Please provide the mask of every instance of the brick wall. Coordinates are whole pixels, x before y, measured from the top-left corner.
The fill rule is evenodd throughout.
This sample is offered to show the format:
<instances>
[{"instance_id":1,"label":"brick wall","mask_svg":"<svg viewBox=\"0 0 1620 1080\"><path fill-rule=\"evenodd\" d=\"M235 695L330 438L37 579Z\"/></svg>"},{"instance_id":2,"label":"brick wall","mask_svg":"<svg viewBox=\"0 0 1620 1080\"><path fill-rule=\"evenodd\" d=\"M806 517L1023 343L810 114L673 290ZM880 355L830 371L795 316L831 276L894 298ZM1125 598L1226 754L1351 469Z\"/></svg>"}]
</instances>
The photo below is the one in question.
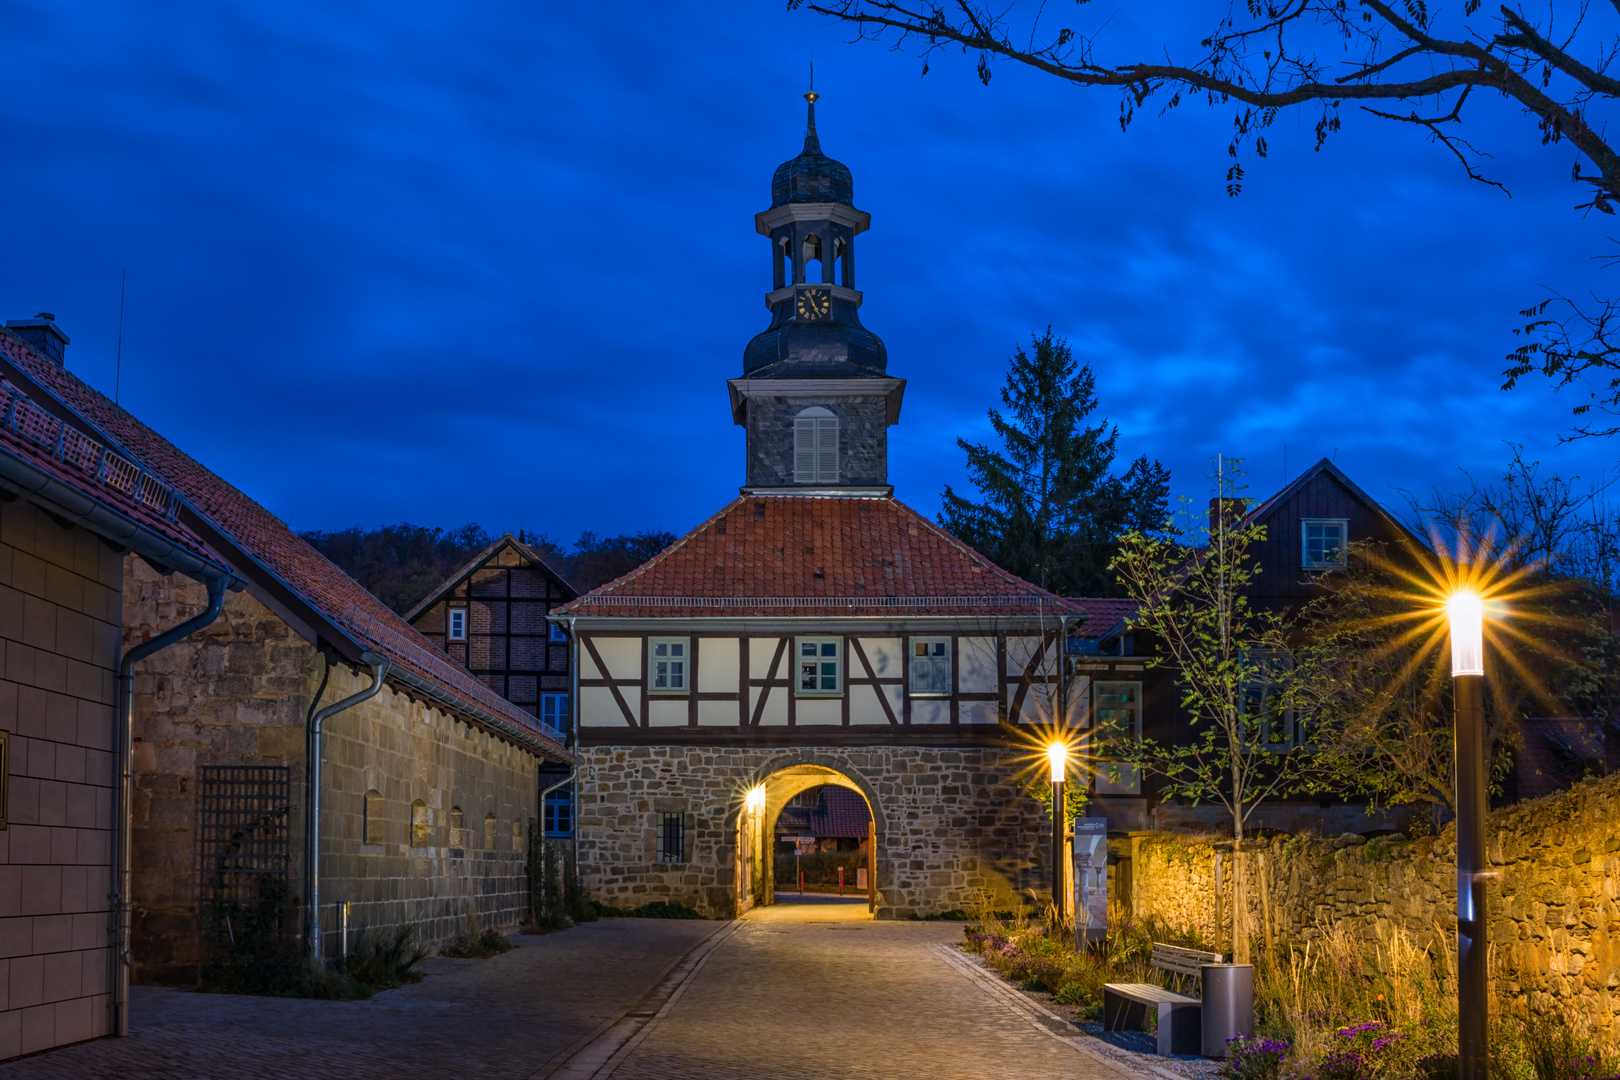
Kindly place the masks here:
<instances>
[{"instance_id":1,"label":"brick wall","mask_svg":"<svg viewBox=\"0 0 1620 1080\"><path fill-rule=\"evenodd\" d=\"M109 934L113 820L114 672L119 641L121 561L88 530L61 527L27 502L0 503L0 673L0 728L11 734L6 825L0 832L0 1059L104 1035L108 1029Z\"/></svg>"},{"instance_id":2,"label":"brick wall","mask_svg":"<svg viewBox=\"0 0 1620 1080\"><path fill-rule=\"evenodd\" d=\"M1032 888L1045 900L1049 882L1045 862L1050 828L1040 806L1014 786L1013 778L1024 764L1013 751L987 748L940 749L907 747L782 752L763 748L603 747L582 749L577 839L582 880L592 898L619 906L636 906L659 899L682 903L715 917L736 913L737 816L745 792L765 777L808 763L838 772L867 796L878 825L879 917L903 917L971 906L987 893L998 908L1018 907ZM693 832L691 860L673 864L657 862L656 815L666 812L689 814ZM773 836L774 812L782 799L773 794L762 835ZM788 790L830 781L826 775Z\"/></svg>"},{"instance_id":3,"label":"brick wall","mask_svg":"<svg viewBox=\"0 0 1620 1080\"><path fill-rule=\"evenodd\" d=\"M522 853L512 828L538 816L537 760L528 754L389 688L325 725L322 907L352 901L351 929L412 924L420 941L436 946L477 918L484 927L515 929L523 902ZM138 665L135 682L134 925L135 981L148 984L195 985L205 949L199 916L198 779L204 765L276 765L289 767L291 784L289 889L302 902L306 716L324 666L315 648L253 595L232 592L215 624ZM201 585L159 576L133 558L127 565L124 611L130 639L174 625L202 609L207 599ZM321 701L329 705L370 684L370 674L335 665ZM375 789L382 797L373 808L384 824L384 844L364 843L365 794ZM423 845L410 842L411 805L422 800L429 834ZM460 849L449 846L450 811L460 807L470 840ZM341 949L335 912L323 912L328 954ZM496 818L496 851L483 851L484 817Z\"/></svg>"}]
</instances>

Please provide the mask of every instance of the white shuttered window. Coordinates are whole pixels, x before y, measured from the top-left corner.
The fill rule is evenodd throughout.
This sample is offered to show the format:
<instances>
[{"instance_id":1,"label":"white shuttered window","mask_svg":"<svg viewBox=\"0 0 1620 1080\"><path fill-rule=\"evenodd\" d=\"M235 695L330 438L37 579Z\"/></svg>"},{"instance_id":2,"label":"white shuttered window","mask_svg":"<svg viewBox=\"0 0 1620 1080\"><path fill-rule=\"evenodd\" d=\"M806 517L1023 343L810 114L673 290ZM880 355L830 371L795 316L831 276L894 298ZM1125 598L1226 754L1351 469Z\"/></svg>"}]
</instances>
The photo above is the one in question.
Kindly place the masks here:
<instances>
[{"instance_id":1,"label":"white shuttered window","mask_svg":"<svg viewBox=\"0 0 1620 1080\"><path fill-rule=\"evenodd\" d=\"M838 420L828 409L813 407L802 411L795 419L794 434L794 479L796 483L837 483L839 479L838 456Z\"/></svg>"},{"instance_id":2,"label":"white shuttered window","mask_svg":"<svg viewBox=\"0 0 1620 1080\"><path fill-rule=\"evenodd\" d=\"M951 671L950 638L911 638L910 689L913 694L949 694L951 690Z\"/></svg>"}]
</instances>

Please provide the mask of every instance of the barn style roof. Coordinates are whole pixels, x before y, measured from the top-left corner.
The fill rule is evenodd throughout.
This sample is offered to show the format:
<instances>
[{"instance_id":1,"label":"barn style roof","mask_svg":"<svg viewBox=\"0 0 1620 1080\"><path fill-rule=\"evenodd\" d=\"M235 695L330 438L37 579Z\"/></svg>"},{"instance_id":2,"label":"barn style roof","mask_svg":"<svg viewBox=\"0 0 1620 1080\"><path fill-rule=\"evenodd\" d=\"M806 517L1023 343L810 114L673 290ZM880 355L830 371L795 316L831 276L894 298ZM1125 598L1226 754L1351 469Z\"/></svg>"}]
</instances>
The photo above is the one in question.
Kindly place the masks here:
<instances>
[{"instance_id":1,"label":"barn style roof","mask_svg":"<svg viewBox=\"0 0 1620 1080\"><path fill-rule=\"evenodd\" d=\"M169 492L173 518L217 553L266 603L313 640L324 641L352 664L378 653L391 662L389 681L539 755L568 762L574 758L542 730L538 720L505 700L437 650L411 626L251 498L204 467L146 425L8 331L0 330L0 375L36 401L43 401L76 434L107 448Z\"/></svg>"},{"instance_id":2,"label":"barn style roof","mask_svg":"<svg viewBox=\"0 0 1620 1080\"><path fill-rule=\"evenodd\" d=\"M639 568L559 608L556 614L612 617L924 615L1059 617L1105 615L1114 601L1067 600L1008 573L895 498L773 496L742 496Z\"/></svg>"}]
</instances>

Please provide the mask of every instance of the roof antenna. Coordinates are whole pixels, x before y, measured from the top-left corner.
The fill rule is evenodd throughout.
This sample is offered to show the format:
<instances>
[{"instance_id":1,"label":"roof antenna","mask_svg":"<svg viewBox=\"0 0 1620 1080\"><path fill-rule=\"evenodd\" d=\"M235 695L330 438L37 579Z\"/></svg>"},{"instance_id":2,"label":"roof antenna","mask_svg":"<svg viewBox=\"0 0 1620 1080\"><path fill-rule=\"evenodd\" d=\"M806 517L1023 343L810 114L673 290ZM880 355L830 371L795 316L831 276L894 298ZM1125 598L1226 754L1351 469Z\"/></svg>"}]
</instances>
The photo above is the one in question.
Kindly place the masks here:
<instances>
[{"instance_id":1,"label":"roof antenna","mask_svg":"<svg viewBox=\"0 0 1620 1080\"><path fill-rule=\"evenodd\" d=\"M121 275L120 304L120 314L115 365L115 389L114 404L118 404L121 379L121 351L124 322L125 300L127 281L127 268L123 268Z\"/></svg>"}]
</instances>

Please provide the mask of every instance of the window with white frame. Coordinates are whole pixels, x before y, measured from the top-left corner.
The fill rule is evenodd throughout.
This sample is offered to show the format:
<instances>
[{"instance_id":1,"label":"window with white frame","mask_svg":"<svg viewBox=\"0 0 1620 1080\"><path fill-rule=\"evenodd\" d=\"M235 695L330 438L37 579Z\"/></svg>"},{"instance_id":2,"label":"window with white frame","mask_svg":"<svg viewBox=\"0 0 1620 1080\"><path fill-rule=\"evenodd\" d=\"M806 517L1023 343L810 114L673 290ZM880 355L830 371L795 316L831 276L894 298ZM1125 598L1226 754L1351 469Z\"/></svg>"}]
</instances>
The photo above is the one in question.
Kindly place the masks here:
<instances>
[{"instance_id":1,"label":"window with white frame","mask_svg":"<svg viewBox=\"0 0 1620 1080\"><path fill-rule=\"evenodd\" d=\"M1281 649L1242 650L1239 657L1244 669L1241 689L1243 714L1240 734L1245 745L1257 745L1268 752L1285 753L1293 748L1295 739L1293 711L1286 707L1286 683L1293 666L1292 653Z\"/></svg>"},{"instance_id":2,"label":"window with white frame","mask_svg":"<svg viewBox=\"0 0 1620 1080\"><path fill-rule=\"evenodd\" d=\"M949 694L951 690L951 643L949 638L912 638L910 642L909 677L911 694Z\"/></svg>"},{"instance_id":3,"label":"window with white frame","mask_svg":"<svg viewBox=\"0 0 1620 1080\"><path fill-rule=\"evenodd\" d=\"M555 734L566 734L570 727L569 695L565 693L549 693L541 695L541 719L544 726Z\"/></svg>"},{"instance_id":4,"label":"window with white frame","mask_svg":"<svg viewBox=\"0 0 1620 1080\"><path fill-rule=\"evenodd\" d=\"M841 692L842 642L840 638L799 638L797 642L798 673L797 690L798 694L836 694Z\"/></svg>"},{"instance_id":5,"label":"window with white frame","mask_svg":"<svg viewBox=\"0 0 1620 1080\"><path fill-rule=\"evenodd\" d=\"M650 691L683 692L688 689L688 667L690 643L688 638L651 638L648 645L649 651L648 675Z\"/></svg>"},{"instance_id":6,"label":"window with white frame","mask_svg":"<svg viewBox=\"0 0 1620 1080\"><path fill-rule=\"evenodd\" d=\"M1124 748L1121 744L1127 740L1140 741L1142 737L1142 683L1137 681L1095 681L1093 685L1093 705L1098 762L1095 777L1096 794L1140 794L1140 772L1136 766L1120 762Z\"/></svg>"},{"instance_id":7,"label":"window with white frame","mask_svg":"<svg viewBox=\"0 0 1620 1080\"><path fill-rule=\"evenodd\" d=\"M465 641L467 637L467 608L448 608L448 641Z\"/></svg>"},{"instance_id":8,"label":"window with white frame","mask_svg":"<svg viewBox=\"0 0 1620 1080\"><path fill-rule=\"evenodd\" d=\"M806 409L796 416L794 426L794 483L837 483L839 479L838 457L839 425L836 416L828 409L819 406Z\"/></svg>"},{"instance_id":9,"label":"window with white frame","mask_svg":"<svg viewBox=\"0 0 1620 1080\"><path fill-rule=\"evenodd\" d=\"M1302 524L1302 564L1303 568L1324 569L1342 568L1346 565L1348 521L1344 519L1303 519Z\"/></svg>"},{"instance_id":10,"label":"window with white frame","mask_svg":"<svg viewBox=\"0 0 1620 1080\"><path fill-rule=\"evenodd\" d=\"M566 631L561 624L553 622L549 624L549 640L554 643L562 643L568 641Z\"/></svg>"}]
</instances>

